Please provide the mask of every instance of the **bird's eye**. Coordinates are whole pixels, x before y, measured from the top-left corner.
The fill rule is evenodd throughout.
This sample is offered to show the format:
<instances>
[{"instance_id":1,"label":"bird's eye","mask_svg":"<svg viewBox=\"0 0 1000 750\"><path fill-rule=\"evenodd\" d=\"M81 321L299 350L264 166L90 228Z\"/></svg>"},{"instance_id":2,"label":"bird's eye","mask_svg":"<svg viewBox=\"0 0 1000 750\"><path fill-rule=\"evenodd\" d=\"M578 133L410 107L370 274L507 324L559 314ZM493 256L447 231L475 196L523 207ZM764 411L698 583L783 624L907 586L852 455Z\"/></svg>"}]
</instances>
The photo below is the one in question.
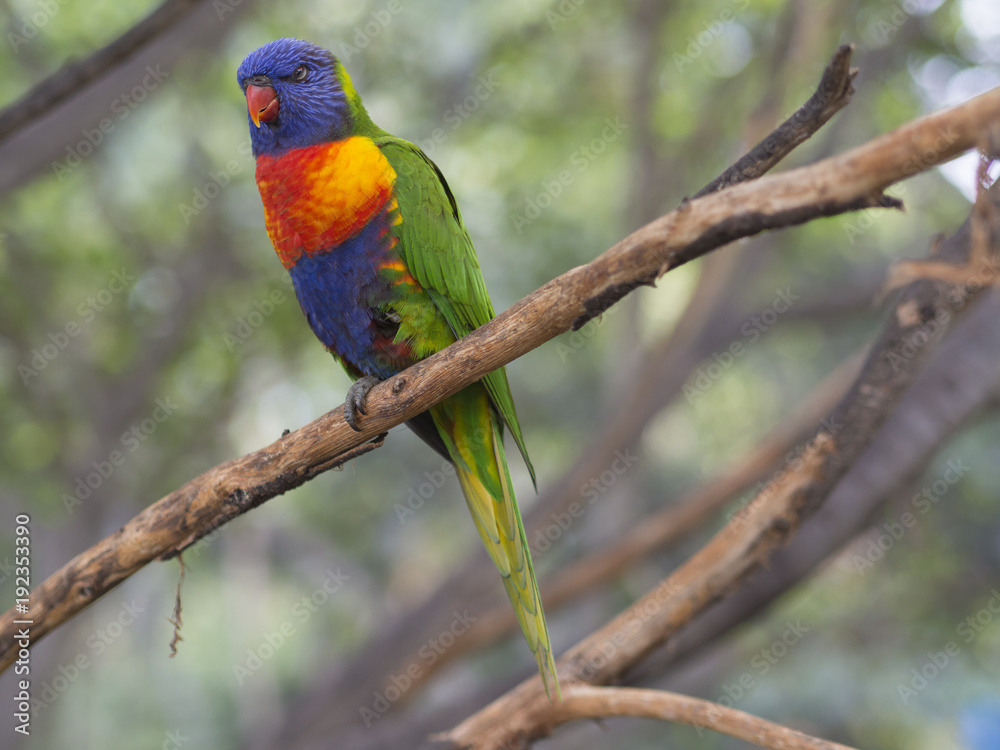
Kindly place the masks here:
<instances>
[{"instance_id":1,"label":"bird's eye","mask_svg":"<svg viewBox=\"0 0 1000 750\"><path fill-rule=\"evenodd\" d=\"M293 80L299 82L303 81L307 78L308 74L308 68L303 65L299 65L294 71L292 75Z\"/></svg>"}]
</instances>

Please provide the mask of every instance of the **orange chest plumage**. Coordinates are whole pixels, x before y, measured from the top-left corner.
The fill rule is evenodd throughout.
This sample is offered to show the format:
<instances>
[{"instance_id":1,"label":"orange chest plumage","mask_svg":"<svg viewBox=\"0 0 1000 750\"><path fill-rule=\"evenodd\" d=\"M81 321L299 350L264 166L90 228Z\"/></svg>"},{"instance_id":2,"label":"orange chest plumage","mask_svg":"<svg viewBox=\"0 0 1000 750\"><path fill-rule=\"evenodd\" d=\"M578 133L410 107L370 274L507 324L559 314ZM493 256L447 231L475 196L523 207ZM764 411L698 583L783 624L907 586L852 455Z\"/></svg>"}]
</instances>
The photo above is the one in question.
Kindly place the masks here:
<instances>
[{"instance_id":1,"label":"orange chest plumage","mask_svg":"<svg viewBox=\"0 0 1000 750\"><path fill-rule=\"evenodd\" d=\"M371 139L363 137L353 137L340 141L296 149L276 157L261 155L257 160L256 179L263 203L268 234L283 265L290 270L304 254L310 255L333 249L359 232L392 201L396 173Z\"/></svg>"}]
</instances>

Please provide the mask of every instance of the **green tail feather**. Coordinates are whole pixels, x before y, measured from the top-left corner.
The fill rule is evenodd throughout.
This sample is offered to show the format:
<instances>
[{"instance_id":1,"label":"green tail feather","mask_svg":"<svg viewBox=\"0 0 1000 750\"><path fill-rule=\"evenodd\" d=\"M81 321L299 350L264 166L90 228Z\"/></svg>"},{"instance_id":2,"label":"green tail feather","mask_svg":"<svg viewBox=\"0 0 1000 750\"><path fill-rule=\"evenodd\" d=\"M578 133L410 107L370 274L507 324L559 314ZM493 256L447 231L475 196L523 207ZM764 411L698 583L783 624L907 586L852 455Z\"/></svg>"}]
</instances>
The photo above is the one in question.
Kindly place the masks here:
<instances>
[{"instance_id":1,"label":"green tail feather","mask_svg":"<svg viewBox=\"0 0 1000 750\"><path fill-rule=\"evenodd\" d=\"M552 700L551 687L560 701L561 693L551 644L526 535L512 486L503 445L500 424L482 384L476 382L430 411L452 457L469 509L486 550L503 577L503 582L523 634L535 657L548 698Z\"/></svg>"},{"instance_id":2,"label":"green tail feather","mask_svg":"<svg viewBox=\"0 0 1000 750\"><path fill-rule=\"evenodd\" d=\"M533 606L529 608L524 606L522 595L529 592L517 590L512 577L504 577L503 582L523 633L527 636L530 629L538 633L537 646L532 646L531 640L527 641L532 648L545 689L547 698L551 701L550 680L555 689L557 699L561 701L561 692L546 620L525 530L513 490L503 446L502 436L494 421L493 441L497 462L501 465L502 489L506 501L513 509L521 548L526 565L527 579ZM528 617L534 617L534 628L529 628Z\"/></svg>"}]
</instances>

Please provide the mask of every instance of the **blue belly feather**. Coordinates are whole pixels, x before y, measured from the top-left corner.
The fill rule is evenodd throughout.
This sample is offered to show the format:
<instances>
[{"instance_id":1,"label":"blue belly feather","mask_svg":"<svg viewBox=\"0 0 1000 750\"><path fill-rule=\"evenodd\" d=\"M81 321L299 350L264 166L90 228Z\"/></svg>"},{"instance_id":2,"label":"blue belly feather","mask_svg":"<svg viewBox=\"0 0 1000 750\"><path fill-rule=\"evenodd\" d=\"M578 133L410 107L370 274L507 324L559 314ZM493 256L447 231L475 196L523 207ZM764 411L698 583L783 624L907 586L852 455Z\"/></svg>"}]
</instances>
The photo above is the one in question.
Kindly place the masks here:
<instances>
[{"instance_id":1,"label":"blue belly feather","mask_svg":"<svg viewBox=\"0 0 1000 750\"><path fill-rule=\"evenodd\" d=\"M325 346L353 369L382 378L387 378L399 371L378 349L379 332L374 321L374 308L389 301L393 291L390 284L379 273L380 266L390 259L388 224L388 212L382 211L359 232L339 245L318 253L302 255L290 271L297 298L312 330Z\"/></svg>"}]
</instances>

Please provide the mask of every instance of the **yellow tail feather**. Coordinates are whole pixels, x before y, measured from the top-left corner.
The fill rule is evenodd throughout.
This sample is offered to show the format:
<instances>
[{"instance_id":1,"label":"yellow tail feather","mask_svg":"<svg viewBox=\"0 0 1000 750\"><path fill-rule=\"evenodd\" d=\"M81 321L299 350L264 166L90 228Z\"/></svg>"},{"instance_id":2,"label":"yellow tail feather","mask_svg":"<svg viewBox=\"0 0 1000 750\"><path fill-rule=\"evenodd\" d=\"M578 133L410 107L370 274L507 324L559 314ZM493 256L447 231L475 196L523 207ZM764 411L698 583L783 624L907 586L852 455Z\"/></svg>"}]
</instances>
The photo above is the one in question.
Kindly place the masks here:
<instances>
[{"instance_id":1,"label":"yellow tail feather","mask_svg":"<svg viewBox=\"0 0 1000 750\"><path fill-rule=\"evenodd\" d=\"M496 472L500 480L500 497L494 497L468 466L476 464L469 462L464 466L456 461L457 474L473 519L487 552L502 575L505 588L524 636L535 657L547 696L552 700L551 689L554 685L556 697L561 701L561 693L550 640L537 582L523 525L512 488L500 434L495 424L492 424L492 446Z\"/></svg>"}]
</instances>

